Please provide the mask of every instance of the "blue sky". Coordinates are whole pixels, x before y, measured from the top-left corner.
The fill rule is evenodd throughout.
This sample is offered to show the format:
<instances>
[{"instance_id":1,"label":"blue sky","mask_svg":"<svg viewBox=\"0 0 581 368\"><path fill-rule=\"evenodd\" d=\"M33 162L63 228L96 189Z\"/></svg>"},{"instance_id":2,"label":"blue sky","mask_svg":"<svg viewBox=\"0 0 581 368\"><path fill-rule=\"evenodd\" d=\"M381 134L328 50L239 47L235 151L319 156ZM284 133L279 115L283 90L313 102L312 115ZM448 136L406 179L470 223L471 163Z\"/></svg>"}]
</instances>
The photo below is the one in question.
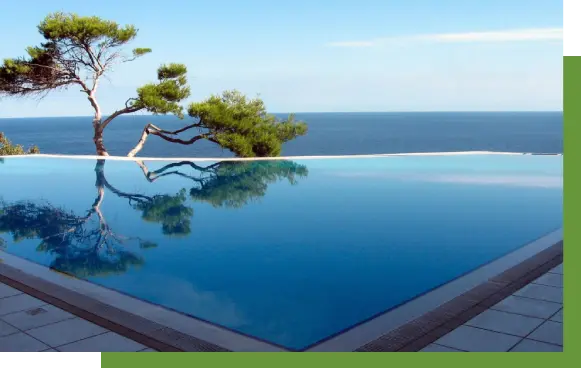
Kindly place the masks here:
<instances>
[{"instance_id":1,"label":"blue sky","mask_svg":"<svg viewBox=\"0 0 581 368\"><path fill-rule=\"evenodd\" d=\"M56 2L5 2L0 13L0 58L22 56L25 47L43 41L35 28L47 13L55 11L75 12L82 15L96 15L123 23L135 24L140 30L133 47L152 47L153 53L136 61L119 66L99 90L99 99L106 114L120 107L139 85L154 80L156 67L163 62L182 62L188 66L193 101L227 89L238 89L250 95L260 94L271 112L344 111L467 111L562 110L562 2L557 0L375 0L211 1L125 1L101 0L97 2L60 0ZM52 94L41 101L3 99L0 103L0 117L91 115L92 110L85 97L75 88Z\"/></svg>"}]
</instances>

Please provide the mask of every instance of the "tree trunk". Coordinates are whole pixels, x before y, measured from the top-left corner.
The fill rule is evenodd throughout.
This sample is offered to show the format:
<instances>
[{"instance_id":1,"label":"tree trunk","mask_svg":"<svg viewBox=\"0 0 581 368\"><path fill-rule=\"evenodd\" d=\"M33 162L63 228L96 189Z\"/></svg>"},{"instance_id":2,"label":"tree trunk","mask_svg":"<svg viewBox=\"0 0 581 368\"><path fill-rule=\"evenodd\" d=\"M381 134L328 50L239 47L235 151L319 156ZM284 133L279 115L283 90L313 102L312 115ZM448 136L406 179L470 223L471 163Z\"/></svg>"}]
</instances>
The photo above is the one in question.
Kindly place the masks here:
<instances>
[{"instance_id":1,"label":"tree trunk","mask_svg":"<svg viewBox=\"0 0 581 368\"><path fill-rule=\"evenodd\" d=\"M105 160L103 159L98 159L94 170L96 174L96 182L95 186L98 188L100 187L104 187L106 179L104 174Z\"/></svg>"},{"instance_id":2,"label":"tree trunk","mask_svg":"<svg viewBox=\"0 0 581 368\"><path fill-rule=\"evenodd\" d=\"M148 123L144 129L143 128L142 134L138 142L134 148L129 152L127 156L130 157L135 157L137 153L141 151L146 141L149 134L149 125Z\"/></svg>"},{"instance_id":3,"label":"tree trunk","mask_svg":"<svg viewBox=\"0 0 581 368\"><path fill-rule=\"evenodd\" d=\"M99 120L95 119L93 122L94 131L94 135L93 140L95 144L96 148L96 152L98 156L109 156L109 155L104 145L103 138L103 130Z\"/></svg>"},{"instance_id":4,"label":"tree trunk","mask_svg":"<svg viewBox=\"0 0 581 368\"><path fill-rule=\"evenodd\" d=\"M88 99L95 110L95 114L93 120L94 135L93 140L95 144L96 148L96 152L98 156L109 156L103 142L103 130L105 125L101 123L101 118L102 118L100 106L97 102L95 95L98 80L96 79L92 91L85 90L88 95Z\"/></svg>"}]
</instances>

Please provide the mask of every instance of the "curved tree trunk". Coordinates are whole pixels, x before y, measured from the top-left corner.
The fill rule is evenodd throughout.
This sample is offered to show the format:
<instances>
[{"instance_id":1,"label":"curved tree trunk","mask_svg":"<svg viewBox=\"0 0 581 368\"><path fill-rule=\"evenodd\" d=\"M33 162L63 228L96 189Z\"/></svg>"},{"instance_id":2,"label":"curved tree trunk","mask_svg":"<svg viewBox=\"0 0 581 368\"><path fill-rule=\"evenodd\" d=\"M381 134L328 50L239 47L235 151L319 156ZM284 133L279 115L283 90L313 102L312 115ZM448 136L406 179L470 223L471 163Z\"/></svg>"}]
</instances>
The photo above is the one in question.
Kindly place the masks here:
<instances>
[{"instance_id":1,"label":"curved tree trunk","mask_svg":"<svg viewBox=\"0 0 581 368\"><path fill-rule=\"evenodd\" d=\"M100 156L110 156L109 155L104 145L103 138L103 130L99 120L94 120L93 123L94 131L94 135L93 140L95 144L96 150L97 155Z\"/></svg>"},{"instance_id":2,"label":"curved tree trunk","mask_svg":"<svg viewBox=\"0 0 581 368\"><path fill-rule=\"evenodd\" d=\"M90 91L84 88L88 95L88 99L95 110L95 114L93 120L94 135L93 139L96 148L96 152L98 156L109 156L103 142L103 130L106 124L102 124L101 121L102 116L100 107L97 101L95 96L95 92L97 85L98 80L96 79L92 90Z\"/></svg>"},{"instance_id":3,"label":"curved tree trunk","mask_svg":"<svg viewBox=\"0 0 581 368\"><path fill-rule=\"evenodd\" d=\"M135 157L142 149L146 141L149 134L149 125L148 123L144 129L143 128L142 134L138 142L134 148L129 152L127 156L130 157Z\"/></svg>"}]
</instances>

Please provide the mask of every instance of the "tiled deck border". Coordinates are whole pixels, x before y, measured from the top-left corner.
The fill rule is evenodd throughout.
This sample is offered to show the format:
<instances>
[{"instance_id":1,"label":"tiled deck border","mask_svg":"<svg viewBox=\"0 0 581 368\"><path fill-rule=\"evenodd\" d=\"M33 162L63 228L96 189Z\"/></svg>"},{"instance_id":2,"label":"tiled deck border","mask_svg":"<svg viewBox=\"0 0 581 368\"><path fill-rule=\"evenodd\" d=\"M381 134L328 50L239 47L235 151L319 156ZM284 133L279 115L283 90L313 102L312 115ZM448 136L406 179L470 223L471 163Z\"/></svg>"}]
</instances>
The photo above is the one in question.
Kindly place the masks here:
<instances>
[{"instance_id":1,"label":"tiled deck border","mask_svg":"<svg viewBox=\"0 0 581 368\"><path fill-rule=\"evenodd\" d=\"M361 352L418 351L505 298L561 263L563 259L563 241L559 242L435 309L371 342L355 350ZM26 273L16 268L0 263L0 282L17 289L80 317L156 350L165 352L186 351L218 352L228 350L219 346L180 332L147 319L108 305L90 297Z\"/></svg>"},{"instance_id":2,"label":"tiled deck border","mask_svg":"<svg viewBox=\"0 0 581 368\"><path fill-rule=\"evenodd\" d=\"M0 263L0 282L62 309L68 312L158 351L165 352L192 351L216 352L228 350L161 325L139 316L132 314L98 301L92 298L25 273L12 267Z\"/></svg>"}]
</instances>

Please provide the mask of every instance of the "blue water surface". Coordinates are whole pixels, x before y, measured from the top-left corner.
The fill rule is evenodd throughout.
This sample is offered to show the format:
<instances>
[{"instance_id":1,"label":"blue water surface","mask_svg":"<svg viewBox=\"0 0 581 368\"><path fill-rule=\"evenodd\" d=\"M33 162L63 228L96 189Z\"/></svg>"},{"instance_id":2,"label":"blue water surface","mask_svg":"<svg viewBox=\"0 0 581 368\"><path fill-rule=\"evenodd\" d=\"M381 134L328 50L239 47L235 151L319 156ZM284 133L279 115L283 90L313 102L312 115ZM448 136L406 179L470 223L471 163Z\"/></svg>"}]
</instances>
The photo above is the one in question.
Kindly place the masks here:
<instances>
[{"instance_id":1,"label":"blue water surface","mask_svg":"<svg viewBox=\"0 0 581 368\"><path fill-rule=\"evenodd\" d=\"M376 158L226 162L105 161L58 158L5 158L0 164L0 243L7 252L134 296L288 348L300 350L411 299L522 246L562 226L562 156L542 156L469 155L463 156L409 156Z\"/></svg>"}]
</instances>

